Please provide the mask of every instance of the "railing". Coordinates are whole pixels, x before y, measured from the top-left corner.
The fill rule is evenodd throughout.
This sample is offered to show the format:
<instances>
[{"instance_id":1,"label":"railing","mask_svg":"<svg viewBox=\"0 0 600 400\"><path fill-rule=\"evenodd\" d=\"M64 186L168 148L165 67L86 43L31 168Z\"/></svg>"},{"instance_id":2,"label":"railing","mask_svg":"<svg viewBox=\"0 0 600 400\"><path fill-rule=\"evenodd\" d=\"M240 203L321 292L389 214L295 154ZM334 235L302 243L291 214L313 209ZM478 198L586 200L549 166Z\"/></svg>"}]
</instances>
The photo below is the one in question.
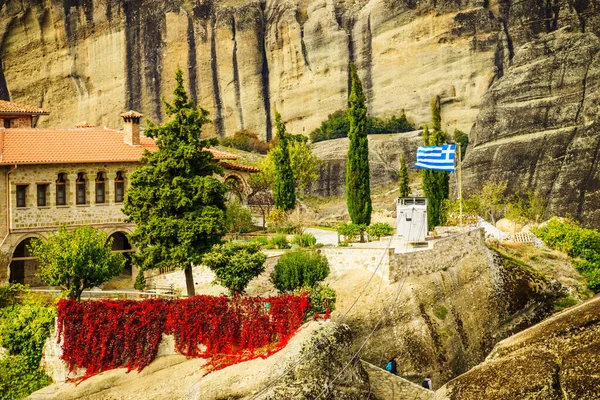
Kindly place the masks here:
<instances>
[{"instance_id":1,"label":"railing","mask_svg":"<svg viewBox=\"0 0 600 400\"><path fill-rule=\"evenodd\" d=\"M172 299L181 297L175 294L172 286L168 289L172 292L168 293L164 292L160 289L144 291L136 291L114 290L107 291L101 290L97 290L83 291L81 298L82 300L103 299L136 299L141 300L149 298L163 298ZM61 292L59 289L38 289L32 288L30 291L40 293L45 293L55 297L59 297Z\"/></svg>"}]
</instances>

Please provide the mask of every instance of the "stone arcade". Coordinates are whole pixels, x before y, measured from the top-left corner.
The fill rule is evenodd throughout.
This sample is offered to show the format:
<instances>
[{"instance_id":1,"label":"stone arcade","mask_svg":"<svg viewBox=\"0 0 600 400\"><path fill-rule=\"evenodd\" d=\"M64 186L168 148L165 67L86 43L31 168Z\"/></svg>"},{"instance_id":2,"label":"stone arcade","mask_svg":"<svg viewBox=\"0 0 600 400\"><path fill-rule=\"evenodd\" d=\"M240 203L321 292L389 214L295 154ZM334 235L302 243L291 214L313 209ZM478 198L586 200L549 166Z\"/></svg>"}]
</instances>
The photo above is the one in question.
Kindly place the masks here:
<instances>
[{"instance_id":1,"label":"stone arcade","mask_svg":"<svg viewBox=\"0 0 600 400\"><path fill-rule=\"evenodd\" d=\"M0 164L0 282L17 282L35 286L45 284L36 276L37 266L36 260L28 253L27 246L32 238L45 238L60 226L73 227L83 225L90 225L104 231L114 238L112 250L126 253L134 251L127 238L135 226L125 222L126 217L121 210L130 175L137 167L144 150L153 151L157 149L153 139L143 136L140 131L140 121L142 114L132 111L122 114L125 128L121 131L104 127L97 127L87 122L79 124L74 128L58 128L48 129L34 128L38 115L48 115L47 111L38 108L0 100ZM259 171L254 167L232 163L238 156L210 148L214 158L225 170L224 176L218 178L224 181L234 180L239 196L246 196L248 189L248 174ZM136 276L129 265L125 272Z\"/></svg>"}]
</instances>

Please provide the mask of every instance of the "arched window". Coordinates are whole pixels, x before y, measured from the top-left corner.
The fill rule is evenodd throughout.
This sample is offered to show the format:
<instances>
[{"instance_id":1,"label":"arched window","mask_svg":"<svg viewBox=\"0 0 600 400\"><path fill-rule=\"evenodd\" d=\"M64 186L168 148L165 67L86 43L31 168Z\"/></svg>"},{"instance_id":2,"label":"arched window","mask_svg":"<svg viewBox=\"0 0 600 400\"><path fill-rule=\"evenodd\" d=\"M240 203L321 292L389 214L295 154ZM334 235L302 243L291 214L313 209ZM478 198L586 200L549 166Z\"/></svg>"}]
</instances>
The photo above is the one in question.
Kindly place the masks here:
<instances>
[{"instance_id":1,"label":"arched window","mask_svg":"<svg viewBox=\"0 0 600 400\"><path fill-rule=\"evenodd\" d=\"M86 204L86 182L85 175L83 172L79 172L77 176L76 183L76 204Z\"/></svg>"},{"instance_id":2,"label":"arched window","mask_svg":"<svg viewBox=\"0 0 600 400\"><path fill-rule=\"evenodd\" d=\"M66 179L66 174L64 173L60 173L58 174L58 178L56 181L56 205L58 206L62 206L67 204L67 200Z\"/></svg>"},{"instance_id":3,"label":"arched window","mask_svg":"<svg viewBox=\"0 0 600 400\"><path fill-rule=\"evenodd\" d=\"M96 186L96 203L105 203L105 186L104 177L102 172L98 172L96 178L95 182Z\"/></svg>"},{"instance_id":4,"label":"arched window","mask_svg":"<svg viewBox=\"0 0 600 400\"><path fill-rule=\"evenodd\" d=\"M124 180L123 175L121 171L116 172L115 185L115 202L118 203L122 203L124 200L124 190L125 192Z\"/></svg>"}]
</instances>

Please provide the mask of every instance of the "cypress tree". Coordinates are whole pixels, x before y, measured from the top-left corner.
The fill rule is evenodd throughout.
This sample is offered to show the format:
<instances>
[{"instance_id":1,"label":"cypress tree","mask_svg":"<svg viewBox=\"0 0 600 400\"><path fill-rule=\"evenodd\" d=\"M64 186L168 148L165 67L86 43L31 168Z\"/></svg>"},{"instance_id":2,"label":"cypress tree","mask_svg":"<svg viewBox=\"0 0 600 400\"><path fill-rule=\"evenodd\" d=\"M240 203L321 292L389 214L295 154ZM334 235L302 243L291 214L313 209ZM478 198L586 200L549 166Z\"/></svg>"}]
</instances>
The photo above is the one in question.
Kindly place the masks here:
<instances>
[{"instance_id":1,"label":"cypress tree","mask_svg":"<svg viewBox=\"0 0 600 400\"><path fill-rule=\"evenodd\" d=\"M370 190L370 177L367 130L367 110L365 104L365 96L355 66L351 62L352 85L347 112L349 123L349 131L348 136L350 141L347 160L346 183L346 190L347 206L350 217L354 224L359 224L370 225L372 209Z\"/></svg>"},{"instance_id":2,"label":"cypress tree","mask_svg":"<svg viewBox=\"0 0 600 400\"><path fill-rule=\"evenodd\" d=\"M436 226L441 225L445 223L444 200L449 199L449 173L444 171L422 170L423 180L422 187L425 195L428 199L428 206L427 210L428 216L428 229L432 229ZM432 120L432 125L433 131L430 133L427 126L424 127L423 137L425 146L439 146L446 143L448 138L447 133L441 130L441 119L439 103L434 99L431 100Z\"/></svg>"},{"instance_id":3,"label":"cypress tree","mask_svg":"<svg viewBox=\"0 0 600 400\"><path fill-rule=\"evenodd\" d=\"M408 169L404 155L402 155L401 159L399 177L399 187L400 197L407 197L411 194L411 190L409 184L409 180Z\"/></svg>"},{"instance_id":4,"label":"cypress tree","mask_svg":"<svg viewBox=\"0 0 600 400\"><path fill-rule=\"evenodd\" d=\"M286 126L282 121L279 113L275 110L275 121L278 143L274 153L275 165L275 180L274 201L276 208L286 211L293 209L296 201L294 179L293 171L291 166L288 140L289 136L286 131Z\"/></svg>"}]
</instances>

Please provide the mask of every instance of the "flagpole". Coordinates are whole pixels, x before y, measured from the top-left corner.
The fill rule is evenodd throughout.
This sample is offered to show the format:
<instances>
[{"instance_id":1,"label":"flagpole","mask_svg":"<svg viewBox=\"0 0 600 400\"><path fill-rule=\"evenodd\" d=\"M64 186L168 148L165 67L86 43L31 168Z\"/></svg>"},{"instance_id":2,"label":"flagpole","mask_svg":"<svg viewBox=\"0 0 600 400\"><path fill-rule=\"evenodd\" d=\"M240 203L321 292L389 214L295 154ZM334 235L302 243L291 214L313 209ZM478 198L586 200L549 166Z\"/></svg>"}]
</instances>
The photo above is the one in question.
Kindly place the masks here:
<instances>
[{"instance_id":1,"label":"flagpole","mask_svg":"<svg viewBox=\"0 0 600 400\"><path fill-rule=\"evenodd\" d=\"M462 184L461 163L461 145L462 144L458 143L458 180L459 198L459 202L460 212L459 217L460 225L462 228L463 224L463 216L462 195Z\"/></svg>"}]
</instances>

